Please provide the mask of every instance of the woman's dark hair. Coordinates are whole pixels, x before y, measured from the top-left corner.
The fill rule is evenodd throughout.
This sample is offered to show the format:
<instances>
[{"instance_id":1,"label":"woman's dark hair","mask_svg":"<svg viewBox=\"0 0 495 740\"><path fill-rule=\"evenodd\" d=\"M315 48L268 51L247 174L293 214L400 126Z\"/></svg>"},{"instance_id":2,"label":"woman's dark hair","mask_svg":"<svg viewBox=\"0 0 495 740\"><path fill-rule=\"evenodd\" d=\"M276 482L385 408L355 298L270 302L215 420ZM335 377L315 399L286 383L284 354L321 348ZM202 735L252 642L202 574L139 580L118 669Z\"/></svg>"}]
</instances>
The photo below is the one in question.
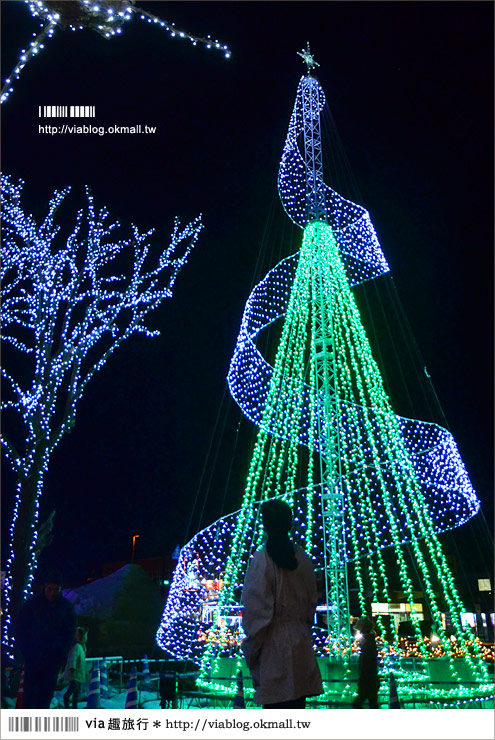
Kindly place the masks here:
<instances>
[{"instance_id":1,"label":"woman's dark hair","mask_svg":"<svg viewBox=\"0 0 495 740\"><path fill-rule=\"evenodd\" d=\"M298 565L293 544L289 537L289 532L292 525L292 512L289 505L281 499L273 499L263 503L261 507L262 522L267 535L266 547L268 554L278 567L287 570L295 570Z\"/></svg>"},{"instance_id":2,"label":"woman's dark hair","mask_svg":"<svg viewBox=\"0 0 495 740\"><path fill-rule=\"evenodd\" d=\"M88 628L79 626L76 628L76 632L79 633L80 638L80 642L85 652L87 651L87 645L86 647Z\"/></svg>"}]
</instances>

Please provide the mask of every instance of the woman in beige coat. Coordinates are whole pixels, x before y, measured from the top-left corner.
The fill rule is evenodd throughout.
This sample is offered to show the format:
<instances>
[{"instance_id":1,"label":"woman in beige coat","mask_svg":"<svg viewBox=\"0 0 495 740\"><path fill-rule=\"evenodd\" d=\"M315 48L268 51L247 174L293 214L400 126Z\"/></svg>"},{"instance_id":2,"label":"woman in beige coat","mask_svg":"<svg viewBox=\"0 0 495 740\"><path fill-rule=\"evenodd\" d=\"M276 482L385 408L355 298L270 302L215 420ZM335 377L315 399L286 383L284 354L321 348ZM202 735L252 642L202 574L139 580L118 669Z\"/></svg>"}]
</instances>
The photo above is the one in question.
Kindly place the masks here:
<instances>
[{"instance_id":1,"label":"woman in beige coat","mask_svg":"<svg viewBox=\"0 0 495 740\"><path fill-rule=\"evenodd\" d=\"M311 560L302 549L291 542L288 534L292 525L292 513L288 504L278 498L264 503L261 508L263 526L267 535L266 545L254 555L245 578L242 602L244 606L242 622L243 629L247 636L242 647L255 689L254 701L266 708L304 708L306 697L322 693L321 677L312 645L311 630L317 599L316 581Z\"/></svg>"}]
</instances>

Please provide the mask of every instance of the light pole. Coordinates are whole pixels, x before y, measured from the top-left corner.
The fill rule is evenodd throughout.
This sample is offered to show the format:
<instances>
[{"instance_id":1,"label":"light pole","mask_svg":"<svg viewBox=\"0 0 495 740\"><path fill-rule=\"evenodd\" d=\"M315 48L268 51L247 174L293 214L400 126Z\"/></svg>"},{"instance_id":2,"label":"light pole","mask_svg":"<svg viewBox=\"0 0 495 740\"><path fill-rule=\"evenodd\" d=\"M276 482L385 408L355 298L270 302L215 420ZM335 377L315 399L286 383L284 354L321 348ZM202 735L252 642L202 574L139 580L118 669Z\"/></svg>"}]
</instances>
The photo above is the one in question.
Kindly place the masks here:
<instances>
[{"instance_id":1,"label":"light pole","mask_svg":"<svg viewBox=\"0 0 495 740\"><path fill-rule=\"evenodd\" d=\"M131 563L134 563L135 547L135 543L137 538L141 536L138 534L137 534L133 536L132 541L132 550Z\"/></svg>"}]
</instances>

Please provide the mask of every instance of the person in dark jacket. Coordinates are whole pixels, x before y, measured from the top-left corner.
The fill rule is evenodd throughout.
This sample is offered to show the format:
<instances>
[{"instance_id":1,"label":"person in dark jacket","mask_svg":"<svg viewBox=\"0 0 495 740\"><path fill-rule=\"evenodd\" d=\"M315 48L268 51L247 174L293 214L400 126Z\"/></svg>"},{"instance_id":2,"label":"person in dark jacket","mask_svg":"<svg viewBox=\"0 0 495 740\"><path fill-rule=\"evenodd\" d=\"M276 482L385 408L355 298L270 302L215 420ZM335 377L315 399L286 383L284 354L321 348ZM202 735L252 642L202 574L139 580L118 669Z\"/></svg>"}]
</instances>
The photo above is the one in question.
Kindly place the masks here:
<instances>
[{"instance_id":1,"label":"person in dark jacket","mask_svg":"<svg viewBox=\"0 0 495 740\"><path fill-rule=\"evenodd\" d=\"M61 595L62 577L58 571L51 571L45 579L41 593L31 597L22 605L17 618L15 628L16 647L21 651L24 659L24 709L41 708L49 708L54 691L60 666L65 663L72 644L77 623L75 610L71 602Z\"/></svg>"},{"instance_id":2,"label":"person in dark jacket","mask_svg":"<svg viewBox=\"0 0 495 740\"><path fill-rule=\"evenodd\" d=\"M378 657L376 644L372 621L366 617L358 621L356 627L361 634L360 640L361 652L359 658L359 667L358 696L353 700L353 708L362 708L364 701L368 701L370 709L378 709L378 703L379 678L378 673Z\"/></svg>"}]
</instances>

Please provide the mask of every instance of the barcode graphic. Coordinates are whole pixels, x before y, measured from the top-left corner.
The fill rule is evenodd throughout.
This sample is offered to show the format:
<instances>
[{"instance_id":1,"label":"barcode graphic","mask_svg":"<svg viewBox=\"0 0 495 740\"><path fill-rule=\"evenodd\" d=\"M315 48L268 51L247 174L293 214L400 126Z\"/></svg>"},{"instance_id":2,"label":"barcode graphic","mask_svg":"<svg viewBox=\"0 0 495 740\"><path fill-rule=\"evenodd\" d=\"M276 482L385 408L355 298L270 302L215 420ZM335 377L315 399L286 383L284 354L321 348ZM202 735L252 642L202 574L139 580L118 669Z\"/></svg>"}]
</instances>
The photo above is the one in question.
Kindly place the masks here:
<instances>
[{"instance_id":1,"label":"barcode graphic","mask_svg":"<svg viewBox=\"0 0 495 740\"><path fill-rule=\"evenodd\" d=\"M95 117L95 106L39 106L39 117L69 117L87 117L85 118Z\"/></svg>"},{"instance_id":2,"label":"barcode graphic","mask_svg":"<svg viewBox=\"0 0 495 740\"><path fill-rule=\"evenodd\" d=\"M79 726L79 717L9 717L8 727L10 732L78 732Z\"/></svg>"}]
</instances>

